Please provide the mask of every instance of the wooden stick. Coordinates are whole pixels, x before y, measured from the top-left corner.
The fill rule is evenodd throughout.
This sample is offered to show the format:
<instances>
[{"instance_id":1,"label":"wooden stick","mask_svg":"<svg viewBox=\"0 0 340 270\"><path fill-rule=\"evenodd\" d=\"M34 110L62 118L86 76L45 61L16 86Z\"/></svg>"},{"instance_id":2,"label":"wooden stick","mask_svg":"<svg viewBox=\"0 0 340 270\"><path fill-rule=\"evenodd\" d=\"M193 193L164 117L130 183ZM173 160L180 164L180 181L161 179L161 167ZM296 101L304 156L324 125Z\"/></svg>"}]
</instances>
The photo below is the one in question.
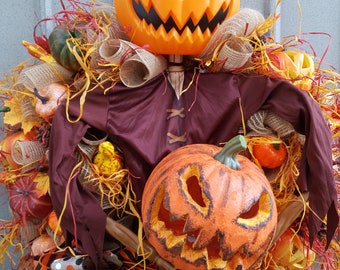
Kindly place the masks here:
<instances>
[{"instance_id":1,"label":"wooden stick","mask_svg":"<svg viewBox=\"0 0 340 270\"><path fill-rule=\"evenodd\" d=\"M308 200L309 194L307 191L306 193L302 193L302 195L301 196L297 196L293 201L289 203L283 211L279 214L277 226L275 234L272 240L272 244L274 244L283 233L290 227L293 222L297 219L304 209L305 205L305 202Z\"/></svg>"},{"instance_id":2,"label":"wooden stick","mask_svg":"<svg viewBox=\"0 0 340 270\"><path fill-rule=\"evenodd\" d=\"M137 251L139 246L139 240L136 234L126 227L120 223L108 217L107 218L106 231L114 238L121 243L134 251ZM165 270L173 270L174 268L172 265L159 256L152 246L146 241L143 241L143 247L145 251L151 254L148 259L156 265L158 269Z\"/></svg>"}]
</instances>

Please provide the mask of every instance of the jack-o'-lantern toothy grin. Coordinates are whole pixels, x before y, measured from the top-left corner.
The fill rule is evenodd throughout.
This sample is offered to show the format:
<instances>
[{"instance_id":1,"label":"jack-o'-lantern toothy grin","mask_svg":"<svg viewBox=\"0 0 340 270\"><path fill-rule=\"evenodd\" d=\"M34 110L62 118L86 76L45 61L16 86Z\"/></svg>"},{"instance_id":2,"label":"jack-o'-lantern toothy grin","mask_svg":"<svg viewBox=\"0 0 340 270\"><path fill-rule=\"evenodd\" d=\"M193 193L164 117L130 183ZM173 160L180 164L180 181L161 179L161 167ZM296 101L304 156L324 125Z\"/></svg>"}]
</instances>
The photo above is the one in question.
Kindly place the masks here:
<instances>
[{"instance_id":1,"label":"jack-o'-lantern toothy grin","mask_svg":"<svg viewBox=\"0 0 340 270\"><path fill-rule=\"evenodd\" d=\"M136 14L141 20L145 20L148 24L153 26L157 30L163 24L165 31L169 33L173 28L181 35L186 27L188 27L192 33L198 28L199 28L203 34L208 28L212 33L216 29L217 25L224 21L228 13L229 9L227 7L224 11L222 7L217 13L216 13L212 19L208 20L208 15L206 12L197 23L194 23L193 19L189 18L183 26L179 26L174 19L171 14L165 21L158 15L156 10L152 6L149 11L146 11L142 3L138 3L133 0L133 7Z\"/></svg>"},{"instance_id":2,"label":"jack-o'-lantern toothy grin","mask_svg":"<svg viewBox=\"0 0 340 270\"><path fill-rule=\"evenodd\" d=\"M138 45L146 47L154 53L163 54L170 54L193 55L198 54L202 51L212 34L221 23L239 10L239 0L221 0L217 1L205 0L196 0L174 1L169 2L153 0L115 0L116 13L119 21L133 42Z\"/></svg>"}]
</instances>

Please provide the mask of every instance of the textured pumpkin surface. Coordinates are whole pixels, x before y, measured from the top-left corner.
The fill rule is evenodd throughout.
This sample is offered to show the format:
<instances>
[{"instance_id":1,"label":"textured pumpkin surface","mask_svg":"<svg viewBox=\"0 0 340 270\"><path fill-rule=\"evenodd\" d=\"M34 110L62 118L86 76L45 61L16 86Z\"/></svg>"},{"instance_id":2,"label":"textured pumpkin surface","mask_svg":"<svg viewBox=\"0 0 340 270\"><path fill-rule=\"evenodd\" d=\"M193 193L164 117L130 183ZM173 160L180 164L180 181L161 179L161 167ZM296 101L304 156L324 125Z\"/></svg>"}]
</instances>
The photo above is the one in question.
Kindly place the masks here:
<instances>
[{"instance_id":1,"label":"textured pumpkin surface","mask_svg":"<svg viewBox=\"0 0 340 270\"><path fill-rule=\"evenodd\" d=\"M50 121L53 117L59 105L65 98L68 90L66 86L59 83L51 83L40 90L38 94L37 103L36 101L35 109L38 115L47 121Z\"/></svg>"},{"instance_id":2,"label":"textured pumpkin surface","mask_svg":"<svg viewBox=\"0 0 340 270\"><path fill-rule=\"evenodd\" d=\"M153 53L164 54L195 55L201 52L219 24L239 10L240 0L218 0L214 1L208 0L165 1L159 1L153 0L147 1L125 0L115 0L114 2L116 9L117 18L127 33L134 43L140 46L147 46Z\"/></svg>"},{"instance_id":3,"label":"textured pumpkin surface","mask_svg":"<svg viewBox=\"0 0 340 270\"><path fill-rule=\"evenodd\" d=\"M284 144L283 143L279 143L271 144L259 143L261 144L255 144L253 147L253 154L260 164L262 166L266 168L272 169L276 168L280 166L286 161L287 157L287 150Z\"/></svg>"},{"instance_id":4,"label":"textured pumpkin surface","mask_svg":"<svg viewBox=\"0 0 340 270\"><path fill-rule=\"evenodd\" d=\"M73 53L69 50L69 45L72 50L75 45L75 40L78 39L78 40L84 38L79 31L75 30L67 30L60 26L56 26L53 30L49 36L48 41L50 50L53 57L60 65L67 69L76 71L79 70L80 66ZM79 52L79 50L76 51Z\"/></svg>"},{"instance_id":5,"label":"textured pumpkin surface","mask_svg":"<svg viewBox=\"0 0 340 270\"><path fill-rule=\"evenodd\" d=\"M213 158L221 148L211 145L196 144L180 148L171 153L158 164L148 179L143 195L142 204L142 215L145 233L149 241L161 256L170 262L178 269L238 269L248 269L262 257L267 249L277 224L277 214L273 195L268 181L261 170L246 158L240 155L236 156L241 166L241 170L233 170Z\"/></svg>"},{"instance_id":6,"label":"textured pumpkin surface","mask_svg":"<svg viewBox=\"0 0 340 270\"><path fill-rule=\"evenodd\" d=\"M32 181L35 179L31 176L20 176L22 177L17 177L14 183L9 185L8 186L9 202L11 209L25 219L29 217L36 218L42 218L47 216L52 209L52 205L51 200L49 195L47 194L40 196L36 189L36 182Z\"/></svg>"},{"instance_id":7,"label":"textured pumpkin surface","mask_svg":"<svg viewBox=\"0 0 340 270\"><path fill-rule=\"evenodd\" d=\"M56 232L56 234L61 235L62 233L61 227L58 226L58 218L55 212L56 211L52 211L48 214L47 223L49 227L52 231L52 232Z\"/></svg>"},{"instance_id":8,"label":"textured pumpkin surface","mask_svg":"<svg viewBox=\"0 0 340 270\"><path fill-rule=\"evenodd\" d=\"M43 234L33 240L31 248L32 255L35 256L40 256L46 253L50 250L56 247L55 243L53 239L53 238L46 234Z\"/></svg>"}]
</instances>

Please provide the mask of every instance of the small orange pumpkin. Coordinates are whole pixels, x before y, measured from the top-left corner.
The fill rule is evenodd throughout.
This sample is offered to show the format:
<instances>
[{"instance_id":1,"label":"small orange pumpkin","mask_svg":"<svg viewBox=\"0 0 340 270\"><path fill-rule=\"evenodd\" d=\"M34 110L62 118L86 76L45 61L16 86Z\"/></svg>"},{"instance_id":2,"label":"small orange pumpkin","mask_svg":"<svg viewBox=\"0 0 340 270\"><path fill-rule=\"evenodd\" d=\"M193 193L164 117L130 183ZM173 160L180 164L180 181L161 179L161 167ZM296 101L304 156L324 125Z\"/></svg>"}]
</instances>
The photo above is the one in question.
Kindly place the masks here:
<instances>
[{"instance_id":1,"label":"small orange pumpkin","mask_svg":"<svg viewBox=\"0 0 340 270\"><path fill-rule=\"evenodd\" d=\"M254 156L260 164L261 166L269 169L273 169L278 167L282 165L287 159L287 151L286 147L284 143L258 143L253 145L253 154Z\"/></svg>"},{"instance_id":2,"label":"small orange pumpkin","mask_svg":"<svg viewBox=\"0 0 340 270\"><path fill-rule=\"evenodd\" d=\"M46 234L43 234L33 240L31 248L31 252L33 257L37 256L41 256L47 252L55 248L56 246L55 242L54 241L50 236Z\"/></svg>"},{"instance_id":3,"label":"small orange pumpkin","mask_svg":"<svg viewBox=\"0 0 340 270\"><path fill-rule=\"evenodd\" d=\"M52 211L48 214L47 221L48 227L54 232L59 235L62 235L62 230L60 226L58 226L58 218L55 212L56 211Z\"/></svg>"},{"instance_id":4,"label":"small orange pumpkin","mask_svg":"<svg viewBox=\"0 0 340 270\"><path fill-rule=\"evenodd\" d=\"M200 0L162 1L152 0L148 1L132 0L115 0L114 2L118 19L133 42L140 46L146 46L151 52L160 54L195 55L200 53L203 49L220 23L238 11L240 4L240 0Z\"/></svg>"},{"instance_id":5,"label":"small orange pumpkin","mask_svg":"<svg viewBox=\"0 0 340 270\"><path fill-rule=\"evenodd\" d=\"M179 269L250 269L256 262L260 260L267 250L277 225L277 213L274 196L269 183L261 169L244 156L235 154L246 147L245 137L237 136L224 146L222 152L220 147L204 144L195 144L182 147L174 151L167 156L155 167L146 184L142 199L142 216L145 234L149 242L155 248L159 255Z\"/></svg>"},{"instance_id":6,"label":"small orange pumpkin","mask_svg":"<svg viewBox=\"0 0 340 270\"><path fill-rule=\"evenodd\" d=\"M34 89L34 93L37 98L37 101L35 107L37 114L42 118L47 121L50 121L53 117L59 105L65 98L68 90L66 86L59 83L51 83L39 91L36 89Z\"/></svg>"}]
</instances>

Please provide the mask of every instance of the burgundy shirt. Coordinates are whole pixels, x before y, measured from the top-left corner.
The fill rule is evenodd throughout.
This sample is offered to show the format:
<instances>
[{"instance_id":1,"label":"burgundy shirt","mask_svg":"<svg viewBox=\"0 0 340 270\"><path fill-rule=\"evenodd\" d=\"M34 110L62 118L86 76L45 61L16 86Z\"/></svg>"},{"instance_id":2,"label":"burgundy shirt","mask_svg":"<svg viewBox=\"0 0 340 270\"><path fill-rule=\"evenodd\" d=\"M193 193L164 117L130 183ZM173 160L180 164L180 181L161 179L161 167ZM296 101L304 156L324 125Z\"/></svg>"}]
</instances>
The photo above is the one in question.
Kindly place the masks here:
<instances>
[{"instance_id":1,"label":"burgundy shirt","mask_svg":"<svg viewBox=\"0 0 340 270\"><path fill-rule=\"evenodd\" d=\"M186 144L200 143L217 144L227 141L237 134L242 124L241 103L245 121L260 109L269 110L292 124L297 132L306 135L306 141L303 150L298 183L301 191L309 191L310 206L321 219L327 215L327 232L328 242L332 238L339 222L337 210L337 194L332 170L331 135L318 104L307 93L296 88L290 82L273 79L264 76L254 75L245 76L226 73L205 73L194 75L188 71L185 75L184 89L193 81L188 90L178 100L165 75L161 74L139 88L128 88L121 84L117 84L104 94L104 90L99 87L87 94L82 117L80 121L71 124L67 119L65 113L65 104L60 106L53 120L50 142L50 168L49 172L51 196L54 208L59 216L64 205L65 193L70 174L76 162L74 154L76 146L89 128L95 128L115 136L126 160L126 165L133 177L133 187L138 199L141 199L145 182L156 164L171 151ZM72 179L69 185L70 196L61 222L63 231L68 241L75 237L83 250L95 261L101 256L105 231L106 217L97 200L77 179ZM313 240L320 228L322 222L312 213L309 218L310 241ZM74 120L79 114L79 100L72 100L69 105L69 116Z\"/></svg>"}]
</instances>

